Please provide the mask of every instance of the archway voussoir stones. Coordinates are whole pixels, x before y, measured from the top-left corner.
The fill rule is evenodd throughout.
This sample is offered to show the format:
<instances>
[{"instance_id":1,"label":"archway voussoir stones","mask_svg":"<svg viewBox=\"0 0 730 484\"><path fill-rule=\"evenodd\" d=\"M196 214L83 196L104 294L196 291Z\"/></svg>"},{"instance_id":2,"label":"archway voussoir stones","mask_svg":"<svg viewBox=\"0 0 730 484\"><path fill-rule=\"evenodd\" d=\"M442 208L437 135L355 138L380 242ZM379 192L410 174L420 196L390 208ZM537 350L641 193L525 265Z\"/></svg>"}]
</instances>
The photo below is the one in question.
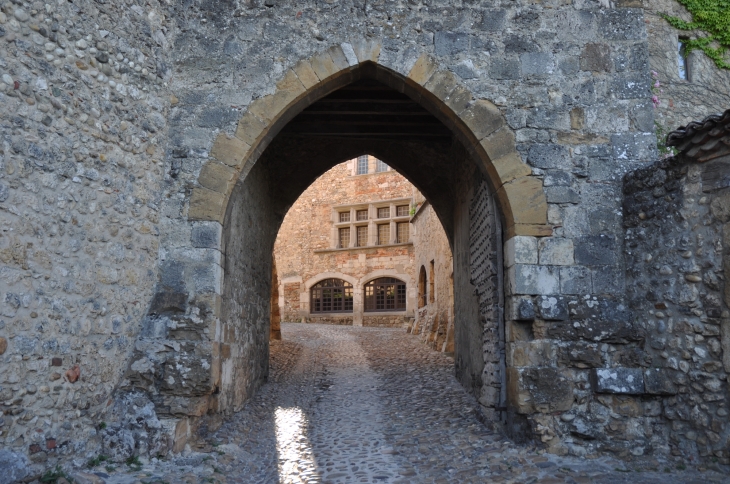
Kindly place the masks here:
<instances>
[{"instance_id":1,"label":"archway voussoir stones","mask_svg":"<svg viewBox=\"0 0 730 484\"><path fill-rule=\"evenodd\" d=\"M359 39L351 41L350 43L357 58L358 62L363 63L368 61L373 62L377 62L382 48L382 43L374 40L368 40Z\"/></svg>"},{"instance_id":2,"label":"archway voussoir stones","mask_svg":"<svg viewBox=\"0 0 730 484\"><path fill-rule=\"evenodd\" d=\"M216 221L223 225L228 200L228 196L201 186L193 189L190 199L188 211L188 219L192 221L196 220L205 221Z\"/></svg>"},{"instance_id":3,"label":"archway voussoir stones","mask_svg":"<svg viewBox=\"0 0 730 484\"><path fill-rule=\"evenodd\" d=\"M421 55L412 66L400 66L408 75L378 63L382 45L378 41L356 40L351 43L336 45L306 60L302 60L286 71L277 83L273 93L253 101L238 123L234 138L222 132L217 136L210 153L210 158L202 168L188 205L188 221L199 223L216 223L224 226L229 200L238 180L245 177L269 143L283 126L309 104L359 78L356 67L365 64L369 75L422 103L459 137L473 157L483 163L503 213L507 239L517 235L546 236L551 234L551 227L547 225L547 205L541 179L531 176L531 168L523 162L515 147L515 136L498 107L487 100L474 98L470 90L452 72L439 68L439 62L430 55ZM221 398L214 398L211 408L226 413L240 404L241 395L220 377L228 358L223 348L228 344L215 336L211 356L213 360L212 380L221 384ZM212 308L211 321L225 318L220 307ZM222 289L214 288L216 294L223 294ZM226 397L222 395L232 391L235 395ZM216 248L222 248L218 239Z\"/></svg>"}]
</instances>

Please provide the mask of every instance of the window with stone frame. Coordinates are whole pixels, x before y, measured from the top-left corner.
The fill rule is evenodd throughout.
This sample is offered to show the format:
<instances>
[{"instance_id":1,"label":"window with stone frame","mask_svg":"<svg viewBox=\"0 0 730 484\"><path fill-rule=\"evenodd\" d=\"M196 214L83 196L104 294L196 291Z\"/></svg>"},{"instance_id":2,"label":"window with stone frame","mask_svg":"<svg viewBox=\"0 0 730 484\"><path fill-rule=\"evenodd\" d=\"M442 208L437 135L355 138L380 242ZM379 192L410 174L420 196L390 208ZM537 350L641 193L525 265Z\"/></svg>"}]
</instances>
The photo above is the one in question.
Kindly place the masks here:
<instances>
[{"instance_id":1,"label":"window with stone frame","mask_svg":"<svg viewBox=\"0 0 730 484\"><path fill-rule=\"evenodd\" d=\"M396 206L396 216L399 217L409 216L410 212L409 207L409 205L400 205Z\"/></svg>"},{"instance_id":2,"label":"window with stone frame","mask_svg":"<svg viewBox=\"0 0 730 484\"><path fill-rule=\"evenodd\" d=\"M349 247L350 243L350 227L344 227L338 229L338 236L339 248L345 248Z\"/></svg>"},{"instance_id":3,"label":"window with stone frame","mask_svg":"<svg viewBox=\"0 0 730 484\"><path fill-rule=\"evenodd\" d=\"M362 155L357 158L357 168L356 173L359 175L367 174L368 172L368 165L369 159L368 155Z\"/></svg>"},{"instance_id":4,"label":"window with stone frame","mask_svg":"<svg viewBox=\"0 0 730 484\"><path fill-rule=\"evenodd\" d=\"M678 40L678 48L677 52L678 68L678 75L680 79L690 81L690 74L688 58L689 53L687 47L687 41L688 39L680 37Z\"/></svg>"},{"instance_id":5,"label":"window with stone frame","mask_svg":"<svg viewBox=\"0 0 730 484\"><path fill-rule=\"evenodd\" d=\"M356 229L356 247L364 247L368 245L368 226L357 226Z\"/></svg>"},{"instance_id":6,"label":"window with stone frame","mask_svg":"<svg viewBox=\"0 0 730 484\"><path fill-rule=\"evenodd\" d=\"M368 220L368 210L366 209L361 209L356 211L356 220L359 221L363 221Z\"/></svg>"},{"instance_id":7,"label":"window with stone frame","mask_svg":"<svg viewBox=\"0 0 730 484\"><path fill-rule=\"evenodd\" d=\"M365 301L364 308L365 312L388 311L402 311L406 309L406 283L398 279L386 277L373 280L364 285L365 295Z\"/></svg>"},{"instance_id":8,"label":"window with stone frame","mask_svg":"<svg viewBox=\"0 0 730 484\"><path fill-rule=\"evenodd\" d=\"M388 165L381 160L377 159L376 162L376 172L383 172L388 171L389 167Z\"/></svg>"},{"instance_id":9,"label":"window with stone frame","mask_svg":"<svg viewBox=\"0 0 730 484\"><path fill-rule=\"evenodd\" d=\"M346 281L332 278L321 281L312 287L310 291L310 313L316 313L349 312L353 312L353 286Z\"/></svg>"},{"instance_id":10,"label":"window with stone frame","mask_svg":"<svg viewBox=\"0 0 730 484\"><path fill-rule=\"evenodd\" d=\"M396 231L397 243L407 243L409 240L409 222L400 222L396 224Z\"/></svg>"},{"instance_id":11,"label":"window with stone frame","mask_svg":"<svg viewBox=\"0 0 730 484\"><path fill-rule=\"evenodd\" d=\"M339 222L341 223L350 221L350 211L345 211L347 212L339 212Z\"/></svg>"},{"instance_id":12,"label":"window with stone frame","mask_svg":"<svg viewBox=\"0 0 730 484\"><path fill-rule=\"evenodd\" d=\"M377 227L377 241L378 245L386 245L390 244L390 224L389 223L385 224L379 224Z\"/></svg>"},{"instance_id":13,"label":"window with stone frame","mask_svg":"<svg viewBox=\"0 0 730 484\"><path fill-rule=\"evenodd\" d=\"M378 208L377 209L377 218L380 219L386 218L390 218L390 207L380 207Z\"/></svg>"}]
</instances>

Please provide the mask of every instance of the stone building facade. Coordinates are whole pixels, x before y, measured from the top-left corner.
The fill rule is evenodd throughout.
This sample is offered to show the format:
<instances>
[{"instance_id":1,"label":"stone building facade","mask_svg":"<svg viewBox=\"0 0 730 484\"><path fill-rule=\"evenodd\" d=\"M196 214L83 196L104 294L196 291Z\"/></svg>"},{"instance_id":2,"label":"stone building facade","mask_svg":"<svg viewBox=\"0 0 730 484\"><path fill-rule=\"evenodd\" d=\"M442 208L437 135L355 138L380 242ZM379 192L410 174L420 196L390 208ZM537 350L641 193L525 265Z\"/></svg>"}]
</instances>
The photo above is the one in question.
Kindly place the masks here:
<instances>
[{"instance_id":1,"label":"stone building facade","mask_svg":"<svg viewBox=\"0 0 730 484\"><path fill-rule=\"evenodd\" d=\"M479 400L482 413L512 435L537 439L550 451L581 455L673 452L728 462L726 345L722 336L727 287L717 274L728 237L710 247L725 220L722 188L706 190L703 164L650 166L657 159L655 119L672 130L689 117L698 120L728 104L726 76L700 56L690 67L690 81L675 80L677 34L656 13L682 8L666 1L415 1L261 2L152 1L78 2L4 2L0 7L0 251L0 398L0 447L39 469L69 458L93 457L100 450L118 460L181 450L203 427L240 408L267 378L273 245L286 211L318 176L345 160L366 152L386 160L415 184L437 213L452 248L454 273L454 348L456 377ZM653 219L634 217L627 199L640 194L639 202L684 215L687 225L646 228L646 248L627 251ZM635 287L672 284L678 294L639 300ZM665 81L665 102L655 111L651 102L652 69ZM659 248L663 231L677 231L680 254ZM687 194L663 181L647 181L653 172L686 185ZM614 381L623 374L636 381L641 371L643 388ZM633 178L624 194L623 175L645 168ZM656 387L654 375L670 375Z\"/></svg>"},{"instance_id":2,"label":"stone building facade","mask_svg":"<svg viewBox=\"0 0 730 484\"><path fill-rule=\"evenodd\" d=\"M305 190L288 212L280 228L274 248L279 284L279 307L283 321L368 326L403 327L413 319L416 294L412 232L409 221L411 208L420 194L413 185L383 162L372 156L363 155L331 168ZM384 283L384 278L397 280L406 285L402 293L389 294L389 286L377 286L387 293L381 302L375 292L375 284ZM336 281L339 289L319 289L323 284L332 285Z\"/></svg>"},{"instance_id":3,"label":"stone building facade","mask_svg":"<svg viewBox=\"0 0 730 484\"><path fill-rule=\"evenodd\" d=\"M450 353L454 352L454 324L453 303L454 299L453 270L453 259L448 239L435 212L427 200L420 200L416 211L412 219L415 260L415 271L417 279L417 307L414 320L407 330L412 334L421 336L425 343L435 350Z\"/></svg>"}]
</instances>

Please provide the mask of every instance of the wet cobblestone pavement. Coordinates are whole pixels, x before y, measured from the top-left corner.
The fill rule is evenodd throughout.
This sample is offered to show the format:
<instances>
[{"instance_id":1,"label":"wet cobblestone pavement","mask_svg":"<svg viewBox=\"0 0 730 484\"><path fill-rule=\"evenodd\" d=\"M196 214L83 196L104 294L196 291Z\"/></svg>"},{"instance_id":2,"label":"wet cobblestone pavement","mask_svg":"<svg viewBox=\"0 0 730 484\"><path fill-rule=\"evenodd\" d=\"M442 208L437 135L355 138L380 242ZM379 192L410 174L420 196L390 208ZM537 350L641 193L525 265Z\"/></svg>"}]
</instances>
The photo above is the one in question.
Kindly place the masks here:
<instances>
[{"instance_id":1,"label":"wet cobblestone pavement","mask_svg":"<svg viewBox=\"0 0 730 484\"><path fill-rule=\"evenodd\" d=\"M659 462L651 458L641 462L627 463L610 458L590 459L566 458L545 454L530 446L518 446L477 421L476 401L462 389L453 376L453 359L430 350L402 330L282 324L283 341L272 343L271 379L239 413L231 417L208 440L203 451L189 451L168 460L154 460L135 471L124 465L106 469L102 466L93 470L106 482L118 484L159 482L280 483L493 483L687 483L730 482L724 468L679 470L676 463Z\"/></svg>"}]
</instances>

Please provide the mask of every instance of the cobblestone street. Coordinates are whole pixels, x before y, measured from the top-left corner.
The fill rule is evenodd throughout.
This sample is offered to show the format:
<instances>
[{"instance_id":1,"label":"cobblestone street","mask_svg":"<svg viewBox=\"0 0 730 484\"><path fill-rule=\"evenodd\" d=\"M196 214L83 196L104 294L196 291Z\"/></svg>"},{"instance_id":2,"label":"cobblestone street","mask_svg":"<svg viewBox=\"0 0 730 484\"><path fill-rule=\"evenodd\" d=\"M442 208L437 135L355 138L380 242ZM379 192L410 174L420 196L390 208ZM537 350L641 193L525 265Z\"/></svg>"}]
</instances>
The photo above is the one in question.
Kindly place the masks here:
<instances>
[{"instance_id":1,"label":"cobblestone street","mask_svg":"<svg viewBox=\"0 0 730 484\"><path fill-rule=\"evenodd\" d=\"M280 483L319 482L398 482L407 483L488 482L649 483L730 482L722 468L710 469L685 468L677 462L659 462L651 458L630 464L606 458L592 459L563 458L541 453L532 447L522 447L487 429L476 417L476 401L462 389L453 376L453 361L447 356L427 349L414 337L401 330L293 324L283 324L283 340L272 344L271 379L249 403L209 438L206 452L188 452L167 461L154 460L134 470L125 465L107 469L102 465L92 470L107 483L162 482Z\"/></svg>"}]
</instances>

